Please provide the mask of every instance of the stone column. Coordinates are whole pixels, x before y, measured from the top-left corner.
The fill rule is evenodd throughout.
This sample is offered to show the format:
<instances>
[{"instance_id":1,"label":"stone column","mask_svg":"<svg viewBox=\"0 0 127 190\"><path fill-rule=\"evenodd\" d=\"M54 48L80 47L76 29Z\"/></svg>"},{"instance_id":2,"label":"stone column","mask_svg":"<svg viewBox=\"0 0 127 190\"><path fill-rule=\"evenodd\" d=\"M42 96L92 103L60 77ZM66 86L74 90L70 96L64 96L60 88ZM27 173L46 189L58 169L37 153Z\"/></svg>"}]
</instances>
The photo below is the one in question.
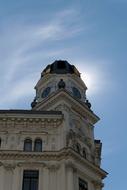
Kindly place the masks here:
<instances>
[{"instance_id":1,"label":"stone column","mask_svg":"<svg viewBox=\"0 0 127 190\"><path fill-rule=\"evenodd\" d=\"M66 174L65 165L66 164L62 163L61 168L61 181L60 179L61 184L61 188L59 189L63 190L66 190Z\"/></svg>"},{"instance_id":2,"label":"stone column","mask_svg":"<svg viewBox=\"0 0 127 190\"><path fill-rule=\"evenodd\" d=\"M13 171L14 167L13 169L12 165L8 164L6 165L4 165L5 170L4 183L4 190L12 190L12 185L13 175Z\"/></svg>"},{"instance_id":3,"label":"stone column","mask_svg":"<svg viewBox=\"0 0 127 190\"><path fill-rule=\"evenodd\" d=\"M44 168L40 167L39 172L39 190L42 190L43 188L43 169Z\"/></svg>"},{"instance_id":4,"label":"stone column","mask_svg":"<svg viewBox=\"0 0 127 190\"><path fill-rule=\"evenodd\" d=\"M5 172L3 166L0 166L0 190L4 190L4 178L5 180L4 174Z\"/></svg>"},{"instance_id":5,"label":"stone column","mask_svg":"<svg viewBox=\"0 0 127 190\"><path fill-rule=\"evenodd\" d=\"M63 163L61 163L58 168L56 175L57 180L56 184L57 182L57 190L66 190L66 171L65 164Z\"/></svg>"},{"instance_id":6,"label":"stone column","mask_svg":"<svg viewBox=\"0 0 127 190\"><path fill-rule=\"evenodd\" d=\"M41 189L48 190L49 190L49 171L47 167L44 167L43 170L43 183L42 187L44 187Z\"/></svg>"},{"instance_id":7,"label":"stone column","mask_svg":"<svg viewBox=\"0 0 127 190\"><path fill-rule=\"evenodd\" d=\"M14 170L13 175L12 186L12 190L18 190L22 189L22 183L21 178L22 180L21 175L21 169L18 167L17 166Z\"/></svg>"},{"instance_id":8,"label":"stone column","mask_svg":"<svg viewBox=\"0 0 127 190\"><path fill-rule=\"evenodd\" d=\"M49 174L50 188L48 189L55 190L57 189L57 180L56 176L57 168L59 166L55 165L51 165L49 168Z\"/></svg>"},{"instance_id":9,"label":"stone column","mask_svg":"<svg viewBox=\"0 0 127 190\"><path fill-rule=\"evenodd\" d=\"M73 182L74 185L74 190L78 190L79 188L79 178L77 173L77 169L75 167L73 171L74 171L74 179L73 177L74 183Z\"/></svg>"},{"instance_id":10,"label":"stone column","mask_svg":"<svg viewBox=\"0 0 127 190\"><path fill-rule=\"evenodd\" d=\"M73 168L72 167L68 167L67 170L67 190L74 190L74 177Z\"/></svg>"}]
</instances>

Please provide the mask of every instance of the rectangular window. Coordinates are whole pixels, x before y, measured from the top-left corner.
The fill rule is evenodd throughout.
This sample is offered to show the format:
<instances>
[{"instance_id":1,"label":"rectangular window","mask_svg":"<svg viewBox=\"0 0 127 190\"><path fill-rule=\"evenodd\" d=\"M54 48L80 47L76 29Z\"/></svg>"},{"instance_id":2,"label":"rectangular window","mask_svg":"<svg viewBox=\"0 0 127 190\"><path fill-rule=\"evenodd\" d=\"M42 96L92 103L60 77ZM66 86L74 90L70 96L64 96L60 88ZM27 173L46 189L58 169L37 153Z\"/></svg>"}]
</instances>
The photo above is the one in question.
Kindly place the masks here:
<instances>
[{"instance_id":1,"label":"rectangular window","mask_svg":"<svg viewBox=\"0 0 127 190\"><path fill-rule=\"evenodd\" d=\"M88 183L80 178L79 179L79 190L88 190Z\"/></svg>"},{"instance_id":2,"label":"rectangular window","mask_svg":"<svg viewBox=\"0 0 127 190\"><path fill-rule=\"evenodd\" d=\"M38 190L38 186L39 176L39 171L35 170L24 170L23 177L23 185L22 190Z\"/></svg>"}]
</instances>

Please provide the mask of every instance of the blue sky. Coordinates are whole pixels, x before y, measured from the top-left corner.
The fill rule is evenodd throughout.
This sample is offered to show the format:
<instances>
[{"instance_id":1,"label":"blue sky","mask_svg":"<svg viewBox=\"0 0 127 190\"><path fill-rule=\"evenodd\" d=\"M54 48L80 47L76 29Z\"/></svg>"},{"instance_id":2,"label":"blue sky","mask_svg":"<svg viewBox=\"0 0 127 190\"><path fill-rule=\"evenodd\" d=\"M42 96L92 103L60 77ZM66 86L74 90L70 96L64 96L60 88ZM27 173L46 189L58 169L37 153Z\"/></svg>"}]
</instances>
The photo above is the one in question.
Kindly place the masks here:
<instances>
[{"instance_id":1,"label":"blue sky","mask_svg":"<svg viewBox=\"0 0 127 190\"><path fill-rule=\"evenodd\" d=\"M95 136L103 141L102 167L109 172L109 176L105 181L105 186L104 190L108 189L113 190L126 189L127 146L126 135L127 129L126 125L127 103L126 97L127 97L127 46L127 0L108 0L104 1L100 0L49 0L45 1L39 0L24 0L20 1L16 0L0 0L0 82L1 86L0 91L0 109L12 109L17 108L30 109L30 104L35 95L34 87L40 76L41 72L46 65L51 63L57 59L65 59L76 66L82 74L82 77L88 88L87 96L91 103L94 111L102 120L96 125L95 132Z\"/></svg>"}]
</instances>

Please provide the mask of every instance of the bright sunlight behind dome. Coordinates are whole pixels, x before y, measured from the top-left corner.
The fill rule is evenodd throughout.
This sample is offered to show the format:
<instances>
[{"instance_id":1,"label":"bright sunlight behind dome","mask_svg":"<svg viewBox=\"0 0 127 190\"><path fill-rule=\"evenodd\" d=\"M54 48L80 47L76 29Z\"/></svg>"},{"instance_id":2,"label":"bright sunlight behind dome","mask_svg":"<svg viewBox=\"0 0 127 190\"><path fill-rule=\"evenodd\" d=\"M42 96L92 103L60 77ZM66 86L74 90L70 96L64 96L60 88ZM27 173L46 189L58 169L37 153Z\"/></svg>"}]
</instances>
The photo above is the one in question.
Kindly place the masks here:
<instances>
[{"instance_id":1,"label":"bright sunlight behind dome","mask_svg":"<svg viewBox=\"0 0 127 190\"><path fill-rule=\"evenodd\" d=\"M88 89L87 94L91 96L96 93L96 94L101 92L103 88L104 84L103 82L104 80L103 71L102 71L98 68L87 68L86 66L85 70L82 68L79 69L82 71L81 76L82 79L85 83Z\"/></svg>"}]
</instances>

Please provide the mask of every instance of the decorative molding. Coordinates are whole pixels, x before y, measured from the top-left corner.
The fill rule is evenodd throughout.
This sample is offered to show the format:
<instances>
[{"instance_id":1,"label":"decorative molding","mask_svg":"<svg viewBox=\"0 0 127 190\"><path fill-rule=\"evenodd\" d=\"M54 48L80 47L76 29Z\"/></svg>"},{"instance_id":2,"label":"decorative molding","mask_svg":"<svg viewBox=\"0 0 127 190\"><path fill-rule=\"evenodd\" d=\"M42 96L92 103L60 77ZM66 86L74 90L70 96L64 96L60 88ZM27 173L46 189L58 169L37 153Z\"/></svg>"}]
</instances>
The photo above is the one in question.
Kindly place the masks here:
<instances>
[{"instance_id":1,"label":"decorative molding","mask_svg":"<svg viewBox=\"0 0 127 190\"><path fill-rule=\"evenodd\" d=\"M16 167L16 163L14 161L13 163L9 162L3 162L3 167L7 170L13 171Z\"/></svg>"},{"instance_id":2,"label":"decorative molding","mask_svg":"<svg viewBox=\"0 0 127 190\"><path fill-rule=\"evenodd\" d=\"M10 118L2 117L4 118L0 118L0 130L2 133L3 129L9 131L17 131L15 130L19 131L23 130L27 131L31 130L37 131L47 128L45 129L51 130L49 129L57 128L62 124L63 118L63 117L54 118L48 117L50 118L41 119L43 118L19 118L21 117L17 118L13 118L14 119L12 122L12 118Z\"/></svg>"},{"instance_id":3,"label":"decorative molding","mask_svg":"<svg viewBox=\"0 0 127 190\"><path fill-rule=\"evenodd\" d=\"M33 159L32 159L28 161L17 162L17 166L20 167L32 167L30 168L37 167L47 167L47 164L45 162L41 161L37 162Z\"/></svg>"},{"instance_id":4,"label":"decorative molding","mask_svg":"<svg viewBox=\"0 0 127 190\"><path fill-rule=\"evenodd\" d=\"M47 164L46 168L50 170L51 171L56 171L60 168L60 164L58 163L54 163L52 164Z\"/></svg>"},{"instance_id":5,"label":"decorative molding","mask_svg":"<svg viewBox=\"0 0 127 190\"><path fill-rule=\"evenodd\" d=\"M85 167L87 168L98 175L102 178L105 178L107 174L106 172L99 167L95 165L91 162L85 159L80 155L70 148L65 148L59 151L51 151L49 152L45 151L40 153L30 152L14 151L0 151L0 159L3 160L7 160L5 159L12 160L16 160L16 162L20 161L21 160L26 161L24 162L30 163L30 159L32 163L35 163L47 161L47 163L54 161L59 161L71 159L75 162L73 163L79 163L83 169L83 167Z\"/></svg>"}]
</instances>

